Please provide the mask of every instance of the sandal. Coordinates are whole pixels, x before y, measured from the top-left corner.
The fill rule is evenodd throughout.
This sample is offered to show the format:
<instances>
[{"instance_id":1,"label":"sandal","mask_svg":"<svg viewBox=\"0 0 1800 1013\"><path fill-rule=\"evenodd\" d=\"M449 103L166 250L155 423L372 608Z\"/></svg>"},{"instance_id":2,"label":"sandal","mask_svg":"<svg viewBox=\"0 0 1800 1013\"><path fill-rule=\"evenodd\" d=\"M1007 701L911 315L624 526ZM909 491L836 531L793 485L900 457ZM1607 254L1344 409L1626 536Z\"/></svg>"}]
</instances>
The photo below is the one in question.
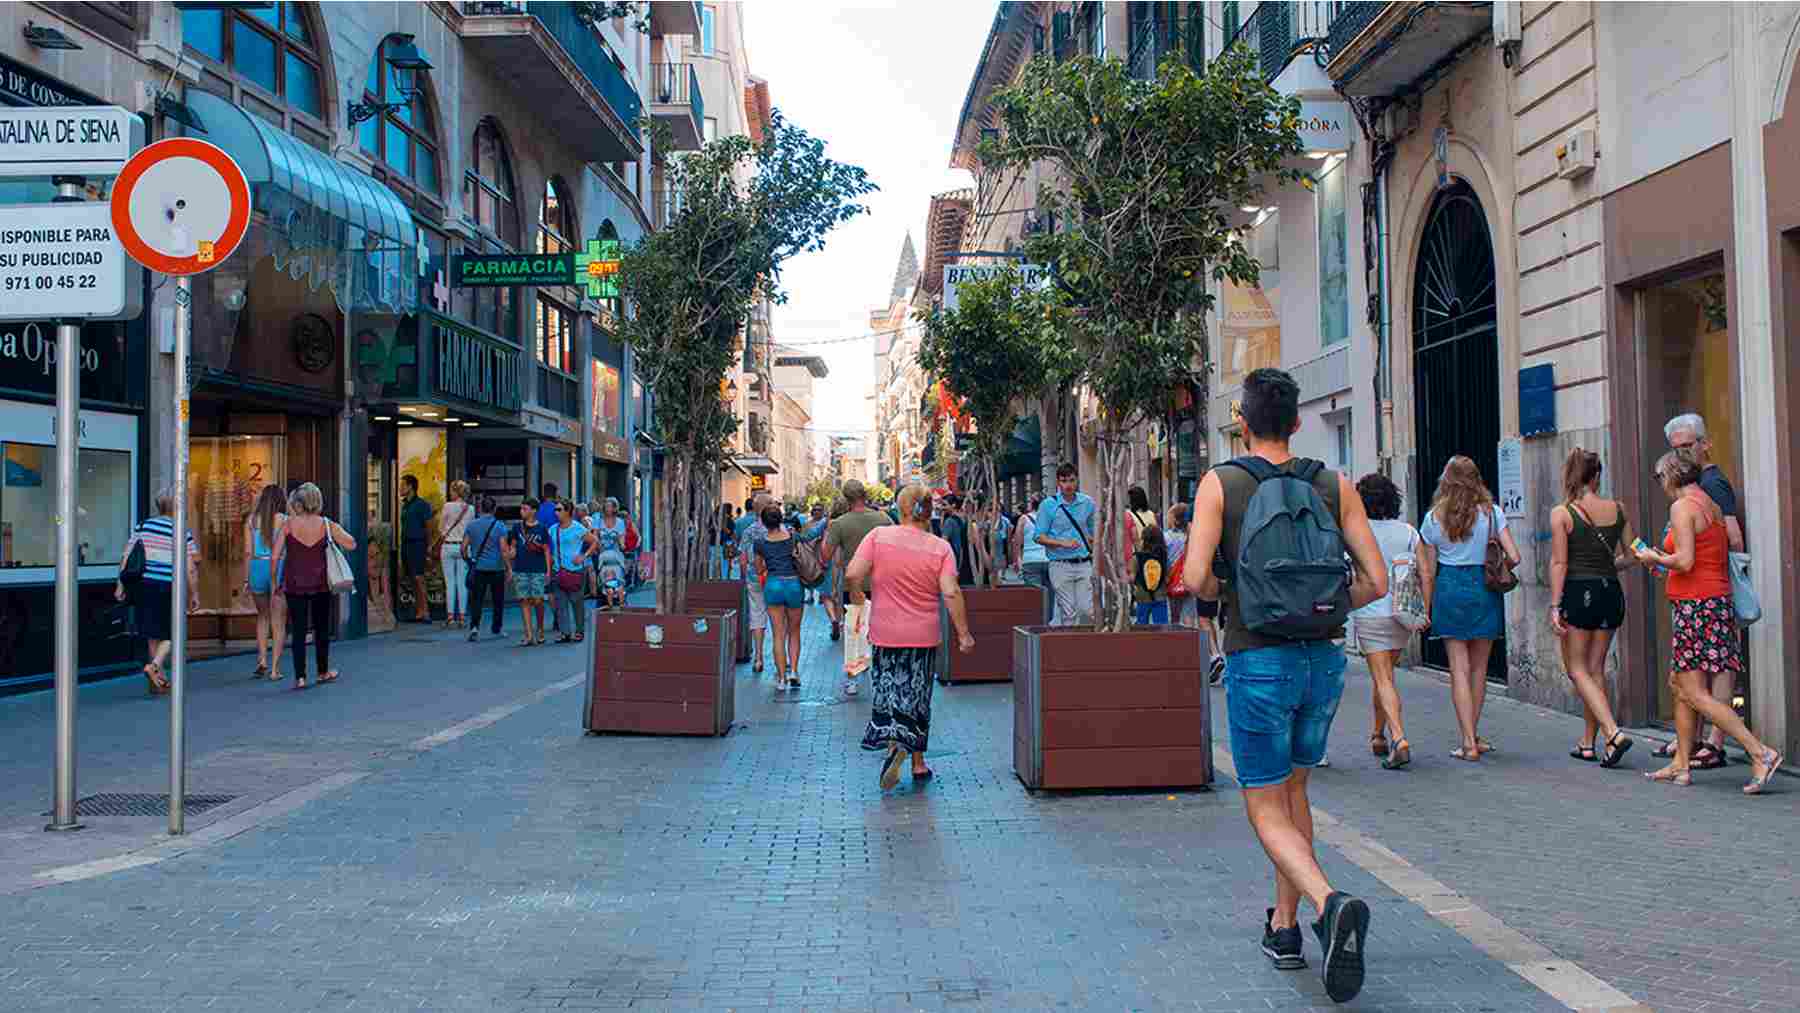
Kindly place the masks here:
<instances>
[{"instance_id":1,"label":"sandal","mask_svg":"<svg viewBox=\"0 0 1800 1013\"><path fill-rule=\"evenodd\" d=\"M1604 757L1600 762L1602 767L1609 769L1616 768L1623 757L1632 747L1634 743L1632 739L1616 729L1612 736L1608 739Z\"/></svg>"},{"instance_id":2,"label":"sandal","mask_svg":"<svg viewBox=\"0 0 1800 1013\"><path fill-rule=\"evenodd\" d=\"M170 683L164 675L160 666L153 662L142 666L146 678L149 692L152 696L159 696L168 693L170 689Z\"/></svg>"},{"instance_id":3,"label":"sandal","mask_svg":"<svg viewBox=\"0 0 1800 1013\"><path fill-rule=\"evenodd\" d=\"M568 634L563 634L557 638L556 643L559 644L566 644L574 641L574 637Z\"/></svg>"},{"instance_id":4,"label":"sandal","mask_svg":"<svg viewBox=\"0 0 1800 1013\"><path fill-rule=\"evenodd\" d=\"M295 678L293 688L294 691L305 691L308 687L308 680L306 676L302 675Z\"/></svg>"},{"instance_id":5,"label":"sandal","mask_svg":"<svg viewBox=\"0 0 1800 1013\"><path fill-rule=\"evenodd\" d=\"M1453 750L1450 754L1453 758L1467 762L1476 763L1481 761L1481 755L1478 748L1473 751L1468 751L1460 747Z\"/></svg>"},{"instance_id":6,"label":"sandal","mask_svg":"<svg viewBox=\"0 0 1800 1013\"><path fill-rule=\"evenodd\" d=\"M1490 742L1484 738L1477 736L1476 741L1476 749L1479 754L1484 754L1497 751L1495 747Z\"/></svg>"},{"instance_id":7,"label":"sandal","mask_svg":"<svg viewBox=\"0 0 1800 1013\"><path fill-rule=\"evenodd\" d=\"M268 670L268 666L259 661L252 675L252 680L257 680L266 677Z\"/></svg>"},{"instance_id":8,"label":"sandal","mask_svg":"<svg viewBox=\"0 0 1800 1013\"><path fill-rule=\"evenodd\" d=\"M1383 733L1375 733L1368 738L1372 754L1377 757L1385 757L1389 755L1390 747L1389 742Z\"/></svg>"},{"instance_id":9,"label":"sandal","mask_svg":"<svg viewBox=\"0 0 1800 1013\"><path fill-rule=\"evenodd\" d=\"M928 766L923 769L913 769L911 776L914 781L930 780L934 775L934 771Z\"/></svg>"},{"instance_id":10,"label":"sandal","mask_svg":"<svg viewBox=\"0 0 1800 1013\"><path fill-rule=\"evenodd\" d=\"M899 780L901 766L908 757L908 752L897 745L893 745L890 749L883 762L879 779L880 787L885 790L895 787Z\"/></svg>"},{"instance_id":11,"label":"sandal","mask_svg":"<svg viewBox=\"0 0 1800 1013\"><path fill-rule=\"evenodd\" d=\"M1569 753L1570 757L1586 762L1596 762L1598 758L1594 746L1588 742L1575 746Z\"/></svg>"},{"instance_id":12,"label":"sandal","mask_svg":"<svg viewBox=\"0 0 1800 1013\"><path fill-rule=\"evenodd\" d=\"M1762 759L1765 769L1763 774L1754 778L1742 788L1742 792L1747 795L1757 795L1765 793L1780 767L1784 761L1782 754L1772 748L1765 751Z\"/></svg>"},{"instance_id":13,"label":"sandal","mask_svg":"<svg viewBox=\"0 0 1800 1013\"><path fill-rule=\"evenodd\" d=\"M1703 742L1696 747L1693 755L1691 767L1702 770L1710 770L1722 768L1729 764L1729 760L1721 749L1708 742Z\"/></svg>"},{"instance_id":14,"label":"sandal","mask_svg":"<svg viewBox=\"0 0 1800 1013\"><path fill-rule=\"evenodd\" d=\"M544 634L541 631L536 637L534 643L536 645L542 645L546 643L546 639Z\"/></svg>"},{"instance_id":15,"label":"sandal","mask_svg":"<svg viewBox=\"0 0 1800 1013\"><path fill-rule=\"evenodd\" d=\"M576 633L573 638L573 642L579 643L583 642L584 638L584 633Z\"/></svg>"},{"instance_id":16,"label":"sandal","mask_svg":"<svg viewBox=\"0 0 1800 1013\"><path fill-rule=\"evenodd\" d=\"M319 676L317 682L321 685L337 681L339 677L337 670L332 670Z\"/></svg>"},{"instance_id":17,"label":"sandal","mask_svg":"<svg viewBox=\"0 0 1800 1013\"><path fill-rule=\"evenodd\" d=\"M518 642L516 646L523 647L532 646L535 642L533 636L527 635Z\"/></svg>"},{"instance_id":18,"label":"sandal","mask_svg":"<svg viewBox=\"0 0 1800 1013\"><path fill-rule=\"evenodd\" d=\"M1671 740L1664 743L1655 750L1652 755L1659 758L1672 758L1675 754L1679 743L1675 740Z\"/></svg>"},{"instance_id":19,"label":"sandal","mask_svg":"<svg viewBox=\"0 0 1800 1013\"><path fill-rule=\"evenodd\" d=\"M1677 771L1672 767L1666 767L1652 772L1647 772L1643 775L1649 780L1684 787L1690 787L1692 782L1690 771L1685 769Z\"/></svg>"},{"instance_id":20,"label":"sandal","mask_svg":"<svg viewBox=\"0 0 1800 1013\"><path fill-rule=\"evenodd\" d=\"M1385 770L1399 770L1410 764L1411 758L1410 744L1404 737L1394 742L1391 754L1383 759L1381 765Z\"/></svg>"}]
</instances>

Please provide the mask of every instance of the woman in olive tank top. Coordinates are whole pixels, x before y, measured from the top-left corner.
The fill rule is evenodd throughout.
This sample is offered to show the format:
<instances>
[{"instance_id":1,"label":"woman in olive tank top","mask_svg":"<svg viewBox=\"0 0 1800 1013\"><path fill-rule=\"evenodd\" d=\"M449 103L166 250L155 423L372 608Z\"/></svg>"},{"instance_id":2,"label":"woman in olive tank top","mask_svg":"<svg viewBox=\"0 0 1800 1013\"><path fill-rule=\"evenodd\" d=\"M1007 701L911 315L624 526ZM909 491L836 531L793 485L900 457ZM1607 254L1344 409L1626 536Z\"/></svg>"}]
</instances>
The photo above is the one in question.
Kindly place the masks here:
<instances>
[{"instance_id":1,"label":"woman in olive tank top","mask_svg":"<svg viewBox=\"0 0 1800 1013\"><path fill-rule=\"evenodd\" d=\"M1601 498L1597 490L1603 467L1598 454L1577 447L1566 458L1563 479L1566 501L1551 510L1553 542L1550 576L1552 604L1549 619L1558 636L1565 670L1584 705L1584 731L1570 757L1612 768L1632 746L1632 740L1620 732L1609 703L1604 679L1605 661L1613 639L1624 618L1624 594L1615 569L1626 558L1632 530L1621 503Z\"/></svg>"}]
</instances>

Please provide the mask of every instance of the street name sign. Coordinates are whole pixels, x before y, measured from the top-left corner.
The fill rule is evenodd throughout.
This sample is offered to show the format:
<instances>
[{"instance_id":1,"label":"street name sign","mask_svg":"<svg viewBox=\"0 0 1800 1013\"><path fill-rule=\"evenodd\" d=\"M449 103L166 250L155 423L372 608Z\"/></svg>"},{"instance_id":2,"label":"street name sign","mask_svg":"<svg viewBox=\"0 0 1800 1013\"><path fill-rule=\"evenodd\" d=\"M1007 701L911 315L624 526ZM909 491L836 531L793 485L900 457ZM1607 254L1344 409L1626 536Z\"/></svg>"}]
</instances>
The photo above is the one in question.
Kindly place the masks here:
<instances>
[{"instance_id":1,"label":"street name sign","mask_svg":"<svg viewBox=\"0 0 1800 1013\"><path fill-rule=\"evenodd\" d=\"M118 106L0 108L0 178L59 176L108 177L117 175L135 150L142 147L146 135L142 118Z\"/></svg>"},{"instance_id":2,"label":"street name sign","mask_svg":"<svg viewBox=\"0 0 1800 1013\"><path fill-rule=\"evenodd\" d=\"M132 319L141 311L142 275L115 236L107 203L67 203L63 204L0 206L0 320L86 319Z\"/></svg>"}]
</instances>

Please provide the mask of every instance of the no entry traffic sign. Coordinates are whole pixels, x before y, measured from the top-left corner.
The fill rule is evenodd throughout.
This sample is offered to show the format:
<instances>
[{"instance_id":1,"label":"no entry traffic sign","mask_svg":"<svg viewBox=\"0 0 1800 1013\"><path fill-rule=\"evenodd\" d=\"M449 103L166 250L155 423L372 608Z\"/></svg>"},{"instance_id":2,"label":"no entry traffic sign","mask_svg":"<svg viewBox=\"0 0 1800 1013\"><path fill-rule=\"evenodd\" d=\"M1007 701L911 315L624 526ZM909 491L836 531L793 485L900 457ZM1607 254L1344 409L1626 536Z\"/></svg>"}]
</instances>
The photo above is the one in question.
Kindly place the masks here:
<instances>
[{"instance_id":1,"label":"no entry traffic sign","mask_svg":"<svg viewBox=\"0 0 1800 1013\"><path fill-rule=\"evenodd\" d=\"M117 179L111 197L111 219L120 242L133 260L154 271L177 276L203 273L217 267L239 246L248 228L251 210L250 188L241 169L227 153L212 144L192 138L172 138L147 146L128 161Z\"/></svg>"}]
</instances>

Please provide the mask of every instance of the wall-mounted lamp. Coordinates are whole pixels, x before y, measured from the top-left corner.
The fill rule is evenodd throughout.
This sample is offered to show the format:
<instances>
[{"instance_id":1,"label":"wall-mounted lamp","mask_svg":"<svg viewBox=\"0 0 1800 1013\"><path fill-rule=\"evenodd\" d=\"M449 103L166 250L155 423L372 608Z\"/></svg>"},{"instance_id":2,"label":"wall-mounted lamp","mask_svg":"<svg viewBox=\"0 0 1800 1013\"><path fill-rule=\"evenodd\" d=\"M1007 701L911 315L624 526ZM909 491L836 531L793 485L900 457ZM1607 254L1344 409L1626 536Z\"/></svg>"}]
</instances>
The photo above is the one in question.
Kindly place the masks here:
<instances>
[{"instance_id":1,"label":"wall-mounted lamp","mask_svg":"<svg viewBox=\"0 0 1800 1013\"><path fill-rule=\"evenodd\" d=\"M376 100L354 101L348 104L348 123L353 126L363 121L410 105L422 91L421 73L433 69L432 65L414 44L414 36L410 34L392 34L383 41L383 58L392 76L393 91L401 101L383 102Z\"/></svg>"}]
</instances>

